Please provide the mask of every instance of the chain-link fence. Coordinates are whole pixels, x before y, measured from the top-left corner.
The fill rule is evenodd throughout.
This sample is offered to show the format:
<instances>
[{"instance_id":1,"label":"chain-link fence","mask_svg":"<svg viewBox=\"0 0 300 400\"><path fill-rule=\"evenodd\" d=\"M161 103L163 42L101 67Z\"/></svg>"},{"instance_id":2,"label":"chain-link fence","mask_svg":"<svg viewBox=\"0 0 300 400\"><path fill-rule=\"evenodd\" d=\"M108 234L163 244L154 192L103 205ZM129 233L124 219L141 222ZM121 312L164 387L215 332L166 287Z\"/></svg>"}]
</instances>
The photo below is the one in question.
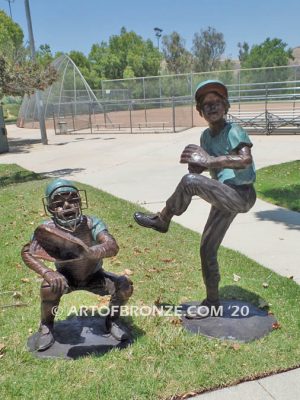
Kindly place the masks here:
<instances>
[{"instance_id":1,"label":"chain-link fence","mask_svg":"<svg viewBox=\"0 0 300 400\"><path fill-rule=\"evenodd\" d=\"M114 80L103 80L101 84L102 88L98 90L91 90L78 69L70 59L61 59L60 68L61 76L58 81L44 92L41 99L43 106L47 127L53 127L57 133L84 132L104 132L108 131L125 132L174 132L197 126L207 124L196 112L194 102L194 92L198 82L209 79L217 79L222 81L227 85L231 104L230 113L232 118L241 121L246 118L251 119L262 113L270 112L279 119L283 116L282 112L290 112L289 122L295 125L294 121L300 120L300 66L294 66L224 71L214 71L208 72ZM38 127L37 110L35 96L23 101L19 115L18 126ZM254 115L244 117L243 113L250 113Z\"/></svg>"}]
</instances>

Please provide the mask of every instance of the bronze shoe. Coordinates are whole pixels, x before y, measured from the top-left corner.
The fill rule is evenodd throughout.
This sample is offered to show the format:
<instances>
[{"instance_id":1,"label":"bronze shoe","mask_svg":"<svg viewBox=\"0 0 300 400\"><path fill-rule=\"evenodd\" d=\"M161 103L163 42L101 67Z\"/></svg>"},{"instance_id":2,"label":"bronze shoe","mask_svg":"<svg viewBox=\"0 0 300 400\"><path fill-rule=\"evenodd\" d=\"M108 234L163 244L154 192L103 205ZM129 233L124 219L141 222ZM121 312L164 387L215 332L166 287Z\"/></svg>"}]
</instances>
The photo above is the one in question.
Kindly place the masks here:
<instances>
[{"instance_id":1,"label":"bronze shoe","mask_svg":"<svg viewBox=\"0 0 300 400\"><path fill-rule=\"evenodd\" d=\"M48 326L44 325L41 324L38 332L38 336L36 342L35 347L37 351L42 351L46 350L50 347L52 346L55 341L52 331Z\"/></svg>"},{"instance_id":2,"label":"bronze shoe","mask_svg":"<svg viewBox=\"0 0 300 400\"><path fill-rule=\"evenodd\" d=\"M161 216L160 213L154 214L150 214L148 215L141 212L137 212L135 213L134 214L134 218L137 223L142 226L145 227L153 229L162 233L166 233L168 230L169 226L169 222L164 221Z\"/></svg>"},{"instance_id":3,"label":"bronze shoe","mask_svg":"<svg viewBox=\"0 0 300 400\"><path fill-rule=\"evenodd\" d=\"M202 319L210 317L219 316L221 311L221 316L223 310L219 300L214 301L210 301L206 299L204 299L197 308L198 309L188 310L185 316L188 319Z\"/></svg>"}]
</instances>

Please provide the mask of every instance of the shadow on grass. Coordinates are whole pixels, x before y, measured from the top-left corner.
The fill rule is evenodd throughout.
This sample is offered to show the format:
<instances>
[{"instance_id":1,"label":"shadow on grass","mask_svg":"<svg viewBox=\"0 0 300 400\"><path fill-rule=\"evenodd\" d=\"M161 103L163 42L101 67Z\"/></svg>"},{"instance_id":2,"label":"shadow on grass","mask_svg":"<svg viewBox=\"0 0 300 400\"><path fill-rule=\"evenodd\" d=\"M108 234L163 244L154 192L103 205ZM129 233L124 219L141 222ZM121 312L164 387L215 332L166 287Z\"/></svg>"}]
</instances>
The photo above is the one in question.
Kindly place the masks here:
<instances>
[{"instance_id":1,"label":"shadow on grass","mask_svg":"<svg viewBox=\"0 0 300 400\"><path fill-rule=\"evenodd\" d=\"M280 206L289 208L291 210L300 212L300 205L299 201L300 197L300 184L292 184L287 187L269 189L265 189L260 192L262 195L270 199L272 199L275 204Z\"/></svg>"},{"instance_id":2,"label":"shadow on grass","mask_svg":"<svg viewBox=\"0 0 300 400\"><path fill-rule=\"evenodd\" d=\"M6 175L0 176L0 188L2 188L9 185L33 181L46 179L47 178L33 172L24 170L25 171L18 171L9 175Z\"/></svg>"},{"instance_id":3,"label":"shadow on grass","mask_svg":"<svg viewBox=\"0 0 300 400\"><path fill-rule=\"evenodd\" d=\"M258 306L260 302L261 298L259 295L244 288L240 287L236 285L228 285L220 288L219 292L220 298L225 299L229 299L240 300L249 302L254 305Z\"/></svg>"},{"instance_id":4,"label":"shadow on grass","mask_svg":"<svg viewBox=\"0 0 300 400\"><path fill-rule=\"evenodd\" d=\"M278 209L274 210L269 210L256 212L255 214L258 219L262 221L271 221L285 225L288 229L295 230L299 230L300 228L300 213L298 212L288 210L284 209Z\"/></svg>"}]
</instances>

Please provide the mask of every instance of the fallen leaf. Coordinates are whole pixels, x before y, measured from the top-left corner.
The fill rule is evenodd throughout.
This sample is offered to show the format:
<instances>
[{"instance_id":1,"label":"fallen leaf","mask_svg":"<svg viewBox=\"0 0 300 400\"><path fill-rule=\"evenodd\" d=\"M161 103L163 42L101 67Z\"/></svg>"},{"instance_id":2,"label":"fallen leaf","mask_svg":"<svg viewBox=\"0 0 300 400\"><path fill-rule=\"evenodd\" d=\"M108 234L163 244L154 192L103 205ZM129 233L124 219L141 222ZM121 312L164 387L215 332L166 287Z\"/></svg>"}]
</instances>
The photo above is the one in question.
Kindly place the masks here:
<instances>
[{"instance_id":1,"label":"fallen leaf","mask_svg":"<svg viewBox=\"0 0 300 400\"><path fill-rule=\"evenodd\" d=\"M133 228L133 226L134 225L130 224L126 226L129 228Z\"/></svg>"},{"instance_id":2,"label":"fallen leaf","mask_svg":"<svg viewBox=\"0 0 300 400\"><path fill-rule=\"evenodd\" d=\"M171 324L172 324L176 326L181 325L182 323L181 319L177 317L174 317L170 319Z\"/></svg>"},{"instance_id":3,"label":"fallen leaf","mask_svg":"<svg viewBox=\"0 0 300 400\"><path fill-rule=\"evenodd\" d=\"M141 254L142 252L140 249L135 247L133 250L134 252L134 254Z\"/></svg>"},{"instance_id":4,"label":"fallen leaf","mask_svg":"<svg viewBox=\"0 0 300 400\"><path fill-rule=\"evenodd\" d=\"M22 293L20 292L15 291L12 295L12 297L16 299L20 299L22 297Z\"/></svg>"},{"instance_id":5,"label":"fallen leaf","mask_svg":"<svg viewBox=\"0 0 300 400\"><path fill-rule=\"evenodd\" d=\"M19 263L17 263L16 266L17 269L22 269L22 265Z\"/></svg>"},{"instance_id":6,"label":"fallen leaf","mask_svg":"<svg viewBox=\"0 0 300 400\"><path fill-rule=\"evenodd\" d=\"M155 272L159 273L161 270L157 268L151 268L146 270L148 271L146 272Z\"/></svg>"},{"instance_id":7,"label":"fallen leaf","mask_svg":"<svg viewBox=\"0 0 300 400\"><path fill-rule=\"evenodd\" d=\"M28 278L23 278L20 280L24 283L29 283L30 281L30 279Z\"/></svg>"},{"instance_id":8,"label":"fallen leaf","mask_svg":"<svg viewBox=\"0 0 300 400\"><path fill-rule=\"evenodd\" d=\"M169 259L161 259L160 261L164 262L165 263L169 263L175 261L175 260L171 258Z\"/></svg>"},{"instance_id":9,"label":"fallen leaf","mask_svg":"<svg viewBox=\"0 0 300 400\"><path fill-rule=\"evenodd\" d=\"M134 272L133 271L129 269L125 269L123 272L123 274L128 276L133 275Z\"/></svg>"},{"instance_id":10,"label":"fallen leaf","mask_svg":"<svg viewBox=\"0 0 300 400\"><path fill-rule=\"evenodd\" d=\"M193 391L189 391L191 392L188 392L184 394L180 397L181 399L182 400L188 399L193 396L197 395L197 392Z\"/></svg>"},{"instance_id":11,"label":"fallen leaf","mask_svg":"<svg viewBox=\"0 0 300 400\"><path fill-rule=\"evenodd\" d=\"M238 282L241 278L239 275L233 274L233 280L236 282Z\"/></svg>"},{"instance_id":12,"label":"fallen leaf","mask_svg":"<svg viewBox=\"0 0 300 400\"><path fill-rule=\"evenodd\" d=\"M277 329L281 329L281 324L277 322L276 322L272 324L272 329L277 330Z\"/></svg>"},{"instance_id":13,"label":"fallen leaf","mask_svg":"<svg viewBox=\"0 0 300 400\"><path fill-rule=\"evenodd\" d=\"M265 288L268 288L269 286L270 285L266 282L265 282L261 285Z\"/></svg>"},{"instance_id":14,"label":"fallen leaf","mask_svg":"<svg viewBox=\"0 0 300 400\"><path fill-rule=\"evenodd\" d=\"M271 311L268 311L268 315L273 315L275 314Z\"/></svg>"},{"instance_id":15,"label":"fallen leaf","mask_svg":"<svg viewBox=\"0 0 300 400\"><path fill-rule=\"evenodd\" d=\"M233 350L237 351L241 348L240 344L237 343L233 343L231 347Z\"/></svg>"},{"instance_id":16,"label":"fallen leaf","mask_svg":"<svg viewBox=\"0 0 300 400\"><path fill-rule=\"evenodd\" d=\"M160 296L154 301L154 305L159 306L160 306L161 302L161 296Z\"/></svg>"}]
</instances>

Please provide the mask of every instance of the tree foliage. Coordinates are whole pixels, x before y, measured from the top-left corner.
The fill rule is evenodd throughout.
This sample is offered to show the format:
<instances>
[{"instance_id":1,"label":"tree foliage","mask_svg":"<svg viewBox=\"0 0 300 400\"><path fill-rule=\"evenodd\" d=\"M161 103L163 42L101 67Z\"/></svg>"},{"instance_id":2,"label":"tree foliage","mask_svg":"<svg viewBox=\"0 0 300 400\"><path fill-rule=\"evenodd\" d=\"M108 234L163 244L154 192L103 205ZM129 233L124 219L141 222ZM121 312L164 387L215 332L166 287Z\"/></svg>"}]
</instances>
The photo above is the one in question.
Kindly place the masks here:
<instances>
[{"instance_id":1,"label":"tree foliage","mask_svg":"<svg viewBox=\"0 0 300 400\"><path fill-rule=\"evenodd\" d=\"M23 32L20 26L14 22L6 15L4 11L0 11L0 100L3 95L22 95L25 93L33 93L35 89L43 90L49 85L54 82L57 77L57 71L50 67L45 68L42 62L40 64L38 57L36 62L31 61L28 56L29 52L23 44ZM40 50L49 54L49 50L46 46Z\"/></svg>"},{"instance_id":2,"label":"tree foliage","mask_svg":"<svg viewBox=\"0 0 300 400\"><path fill-rule=\"evenodd\" d=\"M24 38L23 32L20 26L16 23L12 21L12 20L4 11L0 10L0 54L4 54L7 58L16 58L18 54L22 49L23 45L23 36Z\"/></svg>"},{"instance_id":3,"label":"tree foliage","mask_svg":"<svg viewBox=\"0 0 300 400\"><path fill-rule=\"evenodd\" d=\"M9 62L6 58L0 55L0 98L4 95L22 95L25 93L29 94L33 93L36 89L43 90L54 82L57 78L57 72L53 67L43 68L40 64L29 61L25 61L17 64Z\"/></svg>"},{"instance_id":4,"label":"tree foliage","mask_svg":"<svg viewBox=\"0 0 300 400\"><path fill-rule=\"evenodd\" d=\"M216 29L209 26L206 30L201 30L201 33L194 33L192 52L194 56L194 72L204 72L219 69L221 57L225 50L225 44L224 37L222 33L216 31Z\"/></svg>"},{"instance_id":5,"label":"tree foliage","mask_svg":"<svg viewBox=\"0 0 300 400\"><path fill-rule=\"evenodd\" d=\"M162 47L165 60L167 67L167 72L176 74L190 72L191 70L191 63L192 59L191 55L185 48L185 40L181 37L179 33L174 31L169 35L164 35L162 39Z\"/></svg>"},{"instance_id":6,"label":"tree foliage","mask_svg":"<svg viewBox=\"0 0 300 400\"><path fill-rule=\"evenodd\" d=\"M154 46L151 40L144 40L133 31L127 32L123 26L119 35L112 35L109 39L108 43L104 42L93 44L90 52L88 58L91 63L91 73L96 72L100 78L113 79L118 79L126 77L139 77L153 75L158 75L161 60L161 56L159 52Z\"/></svg>"},{"instance_id":7,"label":"tree foliage","mask_svg":"<svg viewBox=\"0 0 300 400\"><path fill-rule=\"evenodd\" d=\"M256 68L265 67L284 66L289 64L289 60L293 60L292 50L291 48L287 48L287 44L280 39L276 38L273 39L267 38L264 42L258 45L254 45L249 52L245 51L246 50L245 43L243 49L241 63L242 68Z\"/></svg>"}]
</instances>

